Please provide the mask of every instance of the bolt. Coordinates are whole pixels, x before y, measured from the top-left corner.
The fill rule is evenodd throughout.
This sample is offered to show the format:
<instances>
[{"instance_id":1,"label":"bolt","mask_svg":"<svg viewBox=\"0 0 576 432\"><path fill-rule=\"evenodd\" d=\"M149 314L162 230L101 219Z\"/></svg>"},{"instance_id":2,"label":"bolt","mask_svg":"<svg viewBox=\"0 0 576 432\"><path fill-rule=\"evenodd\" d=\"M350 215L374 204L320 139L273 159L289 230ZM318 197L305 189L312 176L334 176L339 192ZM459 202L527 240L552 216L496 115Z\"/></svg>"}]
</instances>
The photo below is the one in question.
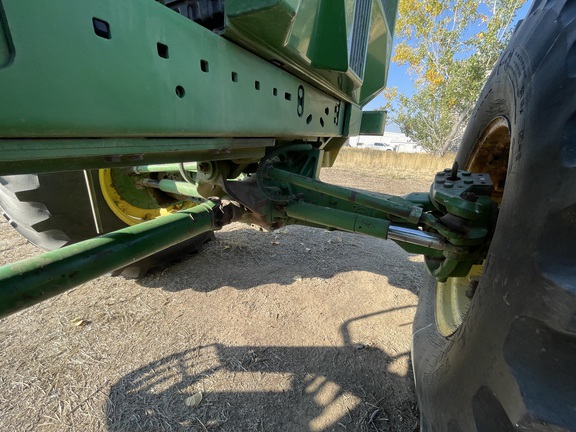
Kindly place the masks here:
<instances>
[{"instance_id":1,"label":"bolt","mask_svg":"<svg viewBox=\"0 0 576 432\"><path fill-rule=\"evenodd\" d=\"M453 183L450 181L445 181L444 186L444 187L448 188L452 188L453 187Z\"/></svg>"},{"instance_id":2,"label":"bolt","mask_svg":"<svg viewBox=\"0 0 576 432\"><path fill-rule=\"evenodd\" d=\"M458 164L459 163L455 162L454 163L451 170L451 175L449 179L454 181L459 180L458 175Z\"/></svg>"}]
</instances>

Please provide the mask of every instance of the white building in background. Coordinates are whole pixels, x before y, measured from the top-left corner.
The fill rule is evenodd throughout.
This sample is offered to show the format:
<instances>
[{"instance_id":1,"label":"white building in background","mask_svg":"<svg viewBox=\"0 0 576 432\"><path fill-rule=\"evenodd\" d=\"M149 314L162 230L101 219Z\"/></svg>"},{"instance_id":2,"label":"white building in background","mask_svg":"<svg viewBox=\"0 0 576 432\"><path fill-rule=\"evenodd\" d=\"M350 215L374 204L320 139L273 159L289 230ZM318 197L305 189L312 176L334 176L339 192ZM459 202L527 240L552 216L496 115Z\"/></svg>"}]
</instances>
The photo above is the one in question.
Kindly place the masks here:
<instances>
[{"instance_id":1,"label":"white building in background","mask_svg":"<svg viewBox=\"0 0 576 432\"><path fill-rule=\"evenodd\" d=\"M350 138L349 142L352 147L370 148L388 151L394 151L408 153L414 153L425 152L425 149L417 143L411 141L411 139L402 133L396 132L384 132L384 135L363 135Z\"/></svg>"}]
</instances>

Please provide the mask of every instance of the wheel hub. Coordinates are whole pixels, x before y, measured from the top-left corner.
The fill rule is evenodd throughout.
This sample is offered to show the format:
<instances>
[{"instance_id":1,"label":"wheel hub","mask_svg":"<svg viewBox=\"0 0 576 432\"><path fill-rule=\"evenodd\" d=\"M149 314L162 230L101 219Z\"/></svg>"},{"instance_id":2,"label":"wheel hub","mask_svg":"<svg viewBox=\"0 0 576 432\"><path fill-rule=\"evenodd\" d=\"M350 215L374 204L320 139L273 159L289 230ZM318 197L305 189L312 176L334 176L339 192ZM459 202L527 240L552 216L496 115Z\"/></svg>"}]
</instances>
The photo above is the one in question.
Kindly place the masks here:
<instances>
[{"instance_id":1,"label":"wheel hub","mask_svg":"<svg viewBox=\"0 0 576 432\"><path fill-rule=\"evenodd\" d=\"M510 144L510 126L507 118L500 116L493 119L484 130L477 141L465 169L471 172L484 172L489 174L494 186L491 199L501 204L505 183ZM462 323L468 311L473 296L482 274L483 264L473 266L465 277L449 277L444 283L436 282L436 324L439 333L446 337L452 335Z\"/></svg>"},{"instance_id":2,"label":"wheel hub","mask_svg":"<svg viewBox=\"0 0 576 432\"><path fill-rule=\"evenodd\" d=\"M137 182L142 176L124 174L120 169L102 169L98 171L102 194L109 207L116 216L128 225L134 225L141 222L153 219L170 214L183 209L193 207L195 203L188 201L178 200L168 195L156 190L140 186Z\"/></svg>"}]
</instances>

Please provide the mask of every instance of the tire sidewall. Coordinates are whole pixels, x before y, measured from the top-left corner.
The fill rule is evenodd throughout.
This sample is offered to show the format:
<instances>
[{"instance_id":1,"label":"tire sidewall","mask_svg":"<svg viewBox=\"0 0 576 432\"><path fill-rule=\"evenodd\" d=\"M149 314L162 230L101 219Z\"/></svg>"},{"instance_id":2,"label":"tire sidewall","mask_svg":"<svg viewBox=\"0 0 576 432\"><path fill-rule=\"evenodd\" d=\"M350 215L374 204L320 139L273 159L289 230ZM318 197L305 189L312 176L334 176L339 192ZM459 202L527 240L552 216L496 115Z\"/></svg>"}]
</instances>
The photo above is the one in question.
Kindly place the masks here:
<instances>
[{"instance_id":1,"label":"tire sidewall","mask_svg":"<svg viewBox=\"0 0 576 432\"><path fill-rule=\"evenodd\" d=\"M523 183L538 153L538 138L530 121L537 117L543 100L535 100L532 67L541 53L529 53L523 47L523 34L509 45L500 58L479 98L464 135L456 160L461 167L466 167L474 151L474 147L489 123L497 117L503 116L509 121L511 140L505 190L498 221L481 280L463 323L453 335L445 337L438 333L435 320L436 280L427 274L424 278L414 325L412 358L418 399L421 411L421 430L455 430L470 431L479 429L478 415L473 412L473 400L478 397L480 389L488 388L490 393L495 395L492 417L485 426L490 430L516 430L508 418L522 416L521 396L515 383L502 372L508 368L501 348L511 322L527 307L522 301L512 302L512 292L504 278L514 278L514 273L518 273L517 263L523 252L530 255L530 245L510 244L510 227L521 213L527 210L528 200L532 199L523 193ZM535 127L543 127L540 121Z\"/></svg>"}]
</instances>

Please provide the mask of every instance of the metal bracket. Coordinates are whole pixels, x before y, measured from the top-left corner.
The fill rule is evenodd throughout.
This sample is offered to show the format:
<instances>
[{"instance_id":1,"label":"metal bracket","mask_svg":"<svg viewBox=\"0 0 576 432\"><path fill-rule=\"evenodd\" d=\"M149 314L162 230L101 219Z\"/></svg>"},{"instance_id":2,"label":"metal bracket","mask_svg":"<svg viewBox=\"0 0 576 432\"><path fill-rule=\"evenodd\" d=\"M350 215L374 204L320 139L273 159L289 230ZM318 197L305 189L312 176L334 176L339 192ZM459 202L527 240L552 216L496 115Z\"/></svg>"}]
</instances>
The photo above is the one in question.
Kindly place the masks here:
<instances>
[{"instance_id":1,"label":"metal bracket","mask_svg":"<svg viewBox=\"0 0 576 432\"><path fill-rule=\"evenodd\" d=\"M430 273L441 281L448 277L466 274L470 267L484 256L487 249L494 220L495 203L490 198L493 188L488 174L478 174L458 170L456 166L437 173L429 195L424 198L423 194L412 194L404 198L349 189L324 183L318 180L305 155L316 158L318 150L309 145L303 144L274 149L263 161L257 171L257 184L263 194L285 213L285 224L293 223L327 227L394 240L408 252L425 254L427 268Z\"/></svg>"}]
</instances>

